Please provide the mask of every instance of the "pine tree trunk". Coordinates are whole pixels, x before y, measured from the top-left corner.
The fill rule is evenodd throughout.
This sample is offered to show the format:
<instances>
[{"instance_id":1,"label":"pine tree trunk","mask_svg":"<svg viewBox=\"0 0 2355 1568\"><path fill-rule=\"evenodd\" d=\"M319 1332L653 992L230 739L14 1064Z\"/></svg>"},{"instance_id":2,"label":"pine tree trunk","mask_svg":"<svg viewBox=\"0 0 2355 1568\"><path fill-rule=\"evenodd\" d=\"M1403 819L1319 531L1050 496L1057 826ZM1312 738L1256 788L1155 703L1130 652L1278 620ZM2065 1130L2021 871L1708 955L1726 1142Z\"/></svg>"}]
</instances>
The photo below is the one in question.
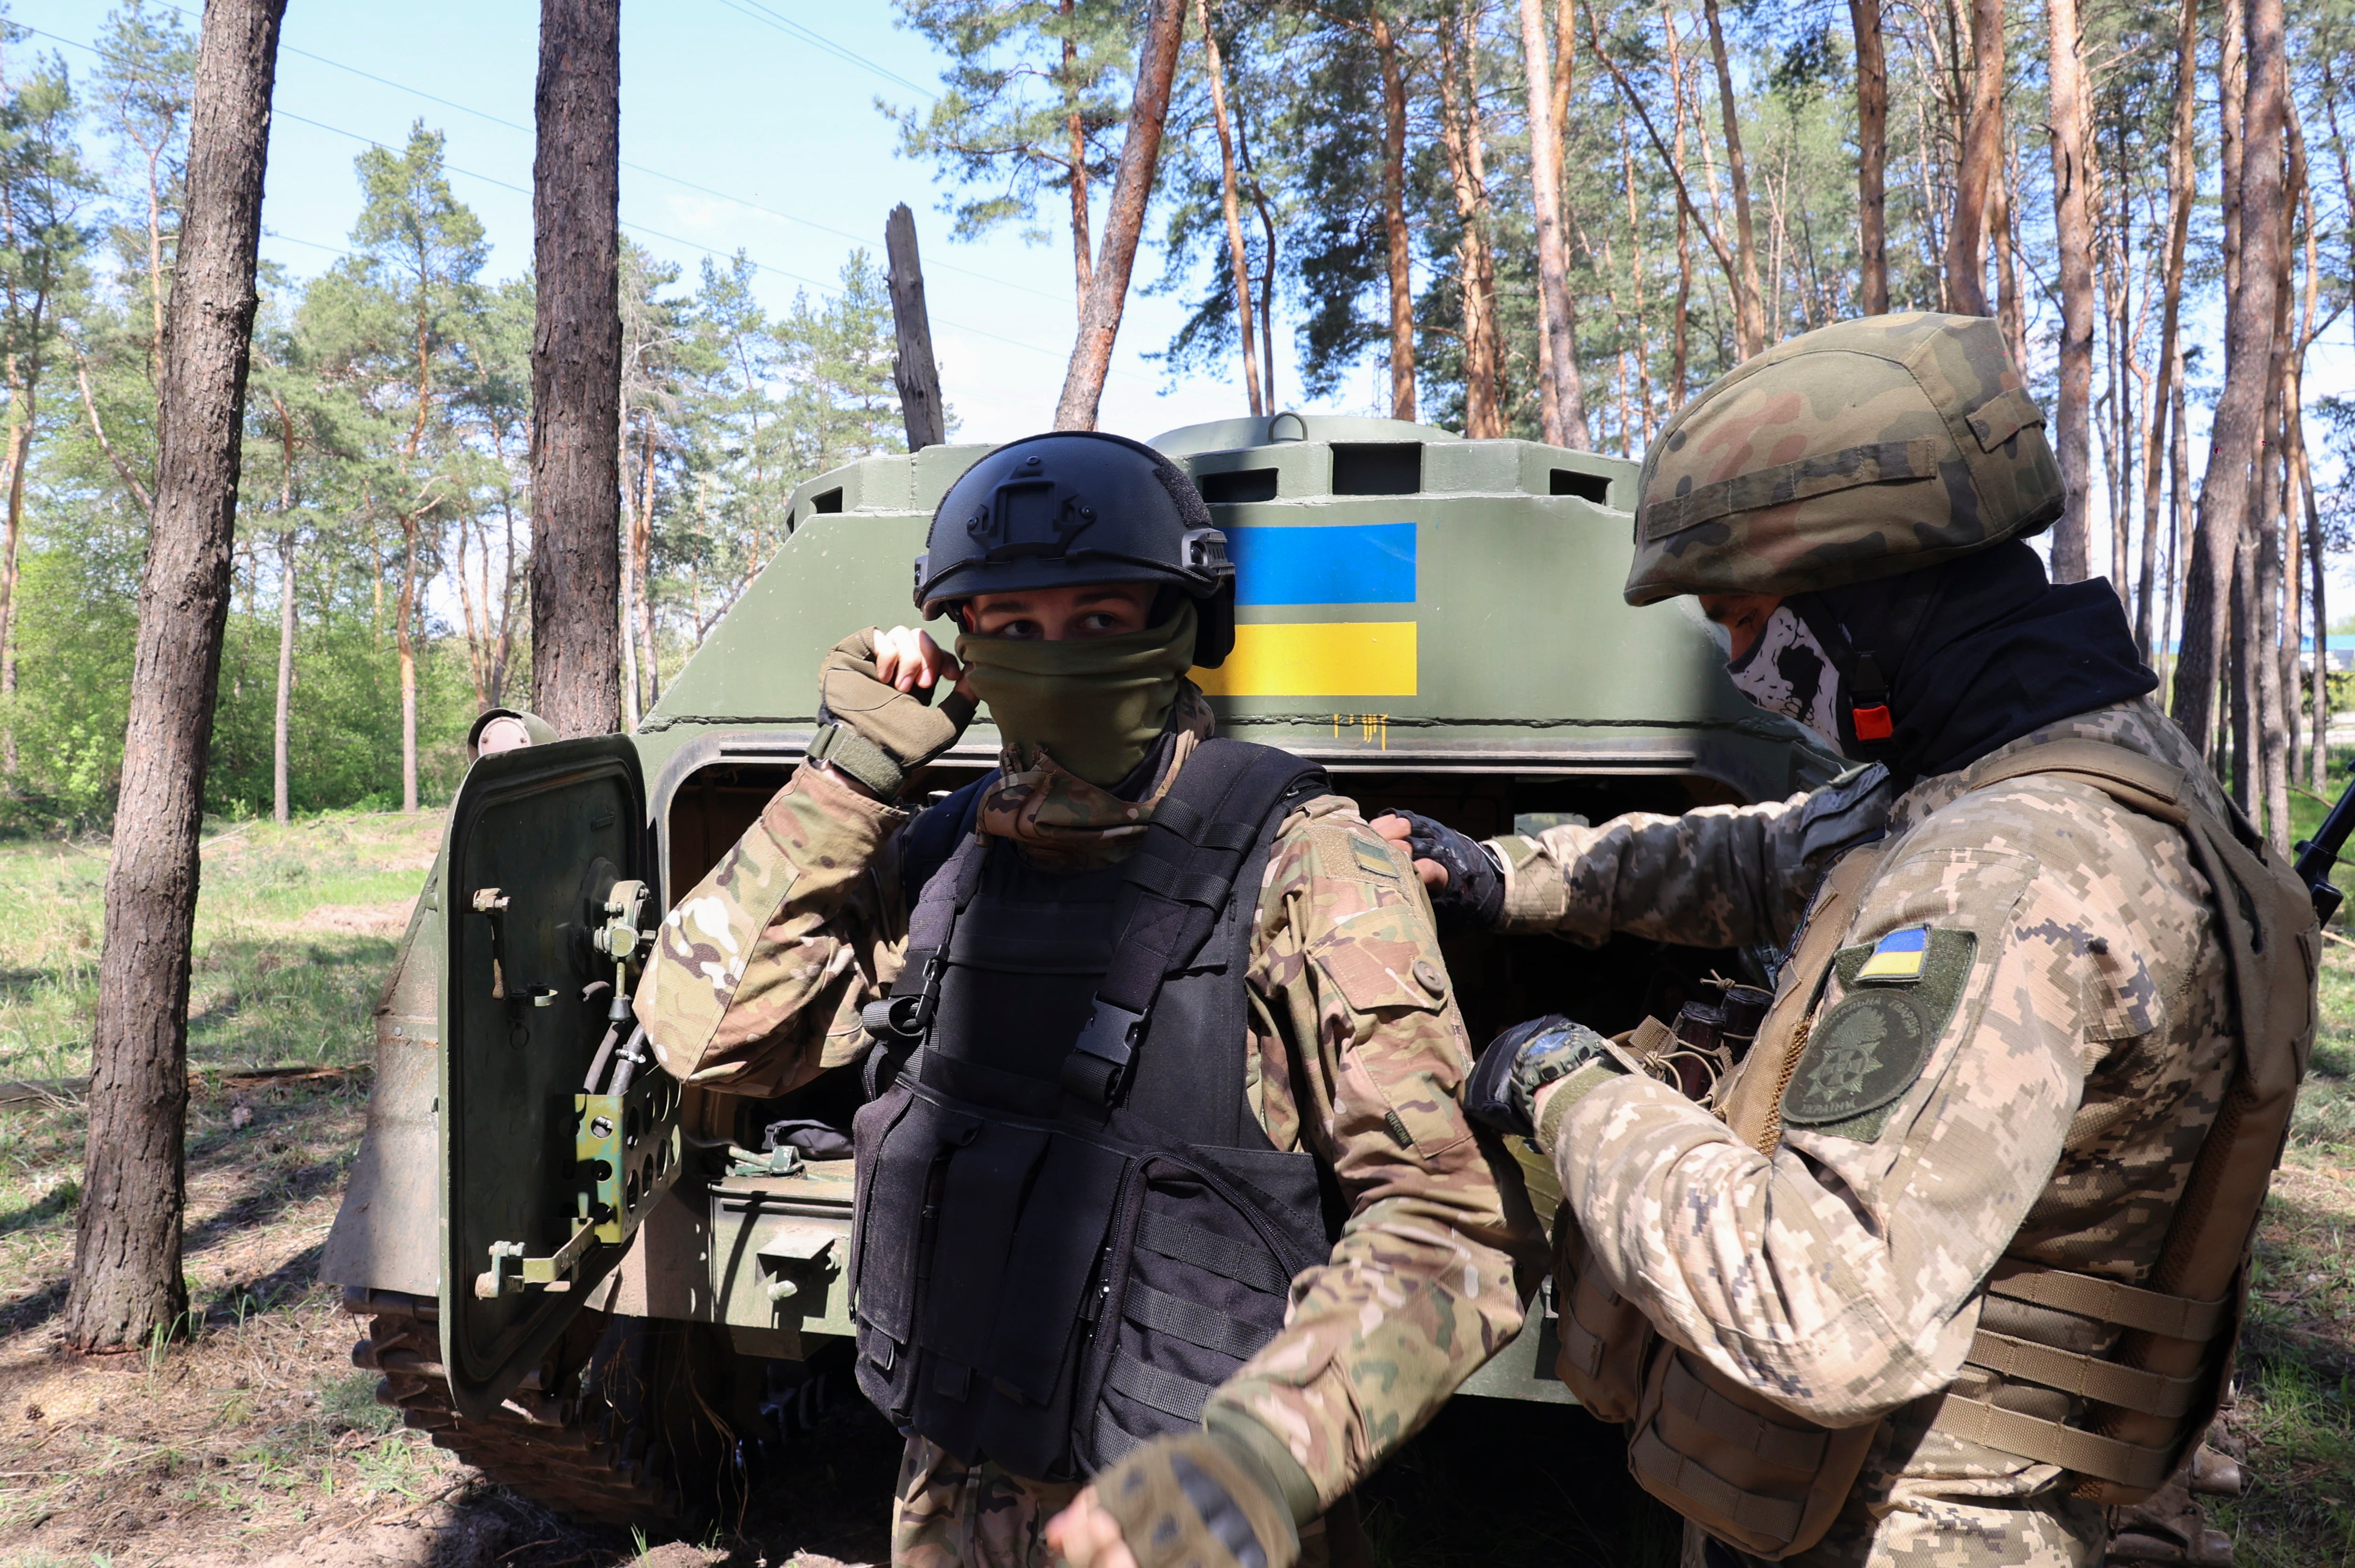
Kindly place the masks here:
<instances>
[{"instance_id":1,"label":"pine tree trunk","mask_svg":"<svg viewBox=\"0 0 2355 1568\"><path fill-rule=\"evenodd\" d=\"M227 608L272 92L283 0L208 0L201 32L191 115L184 208L163 357L159 462L105 909L82 1188L64 1328L66 1342L80 1351L132 1348L173 1327L188 1307L182 1268L187 1002L198 876L198 832Z\"/></svg>"},{"instance_id":2,"label":"pine tree trunk","mask_svg":"<svg viewBox=\"0 0 2355 1568\"><path fill-rule=\"evenodd\" d=\"M2310 689L2312 741L2310 750L2308 787L2318 794L2327 794L2329 718L2326 556L2316 490L2300 421L2294 412L2291 426L2293 453L2306 537L2314 656Z\"/></svg>"},{"instance_id":3,"label":"pine tree trunk","mask_svg":"<svg viewBox=\"0 0 2355 1568\"><path fill-rule=\"evenodd\" d=\"M1888 87L1879 0L1849 0L1855 42L1858 132L1859 310L1865 316L1887 314L1889 306L1885 185L1887 138Z\"/></svg>"},{"instance_id":4,"label":"pine tree trunk","mask_svg":"<svg viewBox=\"0 0 2355 1568\"><path fill-rule=\"evenodd\" d=\"M2025 365L2025 309L2019 283L2017 208L2013 193L2017 179L2017 165L2009 155L2000 158L1991 202L1990 223L1997 250L1998 297L1997 315L2005 344L2015 366Z\"/></svg>"},{"instance_id":5,"label":"pine tree trunk","mask_svg":"<svg viewBox=\"0 0 2355 1568\"><path fill-rule=\"evenodd\" d=\"M908 448L911 453L944 442L944 411L929 325L929 315L912 212L904 202L894 206L887 219L887 283L892 304L895 327L894 380L901 403Z\"/></svg>"},{"instance_id":6,"label":"pine tree trunk","mask_svg":"<svg viewBox=\"0 0 2355 1568\"><path fill-rule=\"evenodd\" d=\"M536 324L532 357L531 464L535 517L531 570L532 708L564 737L610 733L619 725L620 453L618 442L621 353L618 256L619 0L542 0L536 110L538 144L534 171Z\"/></svg>"},{"instance_id":7,"label":"pine tree trunk","mask_svg":"<svg viewBox=\"0 0 2355 1568\"><path fill-rule=\"evenodd\" d=\"M1223 63L1205 0L1195 0L1198 23L1202 32L1214 124L1220 154L1222 214L1227 236L1231 282L1235 293L1238 337L1250 412L1255 419L1272 411L1264 406L1254 338L1252 290L1247 251L1240 218L1234 151L1226 98Z\"/></svg>"},{"instance_id":8,"label":"pine tree trunk","mask_svg":"<svg viewBox=\"0 0 2355 1568\"><path fill-rule=\"evenodd\" d=\"M2253 722L2256 709L2255 661L2252 656L2255 620L2253 604L2255 571L2255 542L2244 533L2235 549L2230 624L2231 652L2229 673L2231 701L2229 720L2233 800L2254 821L2262 810L2263 788L2255 774L2260 762L2252 743Z\"/></svg>"},{"instance_id":9,"label":"pine tree trunk","mask_svg":"<svg viewBox=\"0 0 2355 1568\"><path fill-rule=\"evenodd\" d=\"M280 632L273 715L273 819L282 826L291 821L291 785L290 766L291 704L294 667L293 651L298 622L298 604L295 592L296 535L291 527L281 532L279 543L281 575Z\"/></svg>"},{"instance_id":10,"label":"pine tree trunk","mask_svg":"<svg viewBox=\"0 0 2355 1568\"><path fill-rule=\"evenodd\" d=\"M1570 319L1566 246L1561 227L1561 146L1552 129L1553 67L1550 59L1541 0L1520 0L1519 14L1525 58L1533 209L1537 229L1540 281L1540 341L1546 379L1551 389L1543 432L1544 440L1553 445L1577 448L1586 444L1582 418L1574 426L1565 414L1564 406L1582 402Z\"/></svg>"},{"instance_id":11,"label":"pine tree trunk","mask_svg":"<svg viewBox=\"0 0 2355 1568\"><path fill-rule=\"evenodd\" d=\"M1082 304L1079 329L1055 417L1056 430L1093 430L1154 181L1185 19L1183 0L1152 0L1126 132L1101 249Z\"/></svg>"},{"instance_id":12,"label":"pine tree trunk","mask_svg":"<svg viewBox=\"0 0 2355 1568\"><path fill-rule=\"evenodd\" d=\"M642 487L634 540L634 635L643 641L641 655L645 667L645 710L650 710L662 698L658 644L652 599L651 570L652 528L657 495L657 456L655 424L651 413L647 416L642 442Z\"/></svg>"},{"instance_id":13,"label":"pine tree trunk","mask_svg":"<svg viewBox=\"0 0 2355 1568\"><path fill-rule=\"evenodd\" d=\"M2083 580L2089 573L2090 401L2094 337L2089 139L2082 32L2078 0L2051 0L2049 6L2051 150L2062 321L2059 388L2052 432L2067 508L2051 533L2051 565L2054 580L2064 582Z\"/></svg>"},{"instance_id":14,"label":"pine tree trunk","mask_svg":"<svg viewBox=\"0 0 2355 1568\"><path fill-rule=\"evenodd\" d=\"M13 716L5 712L5 701L15 696L17 687L16 653L24 489L33 424L35 396L29 375L21 380L11 375L11 417L5 456L8 475L4 541L0 541L0 773L12 790L20 767ZM12 371L28 357L10 356Z\"/></svg>"},{"instance_id":15,"label":"pine tree trunk","mask_svg":"<svg viewBox=\"0 0 2355 1568\"><path fill-rule=\"evenodd\" d=\"M2172 123L2168 161L2169 220L2162 267L2162 317L2155 389L2144 448L2143 527L2145 531L2139 607L2136 623L2137 646L2146 663L2153 658L2152 627L2153 560L2160 517L2161 449L2177 389L2175 376L2190 215L2195 194L2194 134L2195 129L2199 0L2180 0Z\"/></svg>"},{"instance_id":16,"label":"pine tree trunk","mask_svg":"<svg viewBox=\"0 0 2355 1568\"><path fill-rule=\"evenodd\" d=\"M2284 679L2286 563L2285 543L2287 478L2286 414L2292 343L2292 242L2296 169L2292 166L2283 199L2268 223L2276 290L2262 443L2258 453L2257 507L2249 531L2256 548L2258 743L2263 756L2266 835L2278 854L2290 852L2288 683ZM2289 577L2286 594L2296 593L2295 577Z\"/></svg>"},{"instance_id":17,"label":"pine tree trunk","mask_svg":"<svg viewBox=\"0 0 2355 1568\"><path fill-rule=\"evenodd\" d=\"M1384 135L1381 178L1390 320L1390 365L1392 419L1409 421L1416 420L1415 344L1411 266L1411 236L1404 212L1403 197L1407 108L1404 75L1396 39L1380 7L1372 10L1371 28L1381 80L1384 111Z\"/></svg>"},{"instance_id":18,"label":"pine tree trunk","mask_svg":"<svg viewBox=\"0 0 2355 1568\"><path fill-rule=\"evenodd\" d=\"M2282 671L2284 579L2281 466L2276 442L2268 441L2262 455L2257 514L2251 532L2254 559L2254 587L2255 613L2251 652L2254 665L2256 738L2262 770L2264 835L2278 854L2289 853L2287 722ZM2268 402L2267 433L2278 438L2281 410L2280 379L2276 376ZM2274 367L2278 373L2283 357L2277 348Z\"/></svg>"},{"instance_id":19,"label":"pine tree trunk","mask_svg":"<svg viewBox=\"0 0 2355 1568\"><path fill-rule=\"evenodd\" d=\"M1982 316L1988 314L1984 286L1986 219L1990 188L1997 177L2002 140L2001 114L2005 66L2003 0L1971 0L1973 64L1966 134L1962 152L1952 218L1948 228L1945 262L1946 310L1954 314Z\"/></svg>"},{"instance_id":20,"label":"pine tree trunk","mask_svg":"<svg viewBox=\"0 0 2355 1568\"><path fill-rule=\"evenodd\" d=\"M1739 265L1733 283L1741 356L1745 359L1764 351L1768 338L1761 296L1749 185L1728 53L1724 43L1717 0L1702 0L1719 87L1722 127L1736 219L1736 245Z\"/></svg>"},{"instance_id":21,"label":"pine tree trunk","mask_svg":"<svg viewBox=\"0 0 2355 1568\"><path fill-rule=\"evenodd\" d=\"M2217 613L2232 581L2232 564L2251 509L2271 365L2278 278L2273 249L2283 193L2283 139L2286 89L2282 0L2249 0L2243 160L2236 195L2243 253L2226 315L2225 379L2213 414L2206 471L2200 489L2193 565L2187 589L2182 652L2171 705L2178 722L2197 743L2210 734L2229 616Z\"/></svg>"},{"instance_id":22,"label":"pine tree trunk","mask_svg":"<svg viewBox=\"0 0 2355 1568\"><path fill-rule=\"evenodd\" d=\"M419 618L417 539L419 519L409 516L401 518L405 541L402 584L397 598L396 644L402 726L401 754L402 813L413 816L420 808L418 776L417 672L414 631Z\"/></svg>"},{"instance_id":23,"label":"pine tree trunk","mask_svg":"<svg viewBox=\"0 0 2355 1568\"><path fill-rule=\"evenodd\" d=\"M2169 552L2166 621L2158 645L2167 659L2165 692L2174 690L2181 663L2182 644L2179 637L2179 616L2188 613L2193 542L2189 439L2186 419L2186 370L2184 347L2179 339L2171 361L2171 395L2169 414L2169 471L2170 548ZM2197 743L2202 737L2196 733L2191 737Z\"/></svg>"},{"instance_id":24,"label":"pine tree trunk","mask_svg":"<svg viewBox=\"0 0 2355 1568\"><path fill-rule=\"evenodd\" d=\"M1091 233L1089 179L1084 123L1080 102L1077 30L1075 20L1075 0L1060 0L1058 11L1063 27L1060 81L1064 96L1066 133L1069 144L1067 193L1070 206L1075 282L1075 308L1083 306L1091 285L1093 248Z\"/></svg>"},{"instance_id":25,"label":"pine tree trunk","mask_svg":"<svg viewBox=\"0 0 2355 1568\"><path fill-rule=\"evenodd\" d=\"M1453 35L1444 31L1441 55L1442 135L1460 229L1457 279L1462 308L1465 433L1470 440L1497 438L1507 434L1501 405L1501 355L1497 328L1495 280L1485 176L1485 135L1478 102L1477 30L1468 4L1459 15L1460 30Z\"/></svg>"}]
</instances>

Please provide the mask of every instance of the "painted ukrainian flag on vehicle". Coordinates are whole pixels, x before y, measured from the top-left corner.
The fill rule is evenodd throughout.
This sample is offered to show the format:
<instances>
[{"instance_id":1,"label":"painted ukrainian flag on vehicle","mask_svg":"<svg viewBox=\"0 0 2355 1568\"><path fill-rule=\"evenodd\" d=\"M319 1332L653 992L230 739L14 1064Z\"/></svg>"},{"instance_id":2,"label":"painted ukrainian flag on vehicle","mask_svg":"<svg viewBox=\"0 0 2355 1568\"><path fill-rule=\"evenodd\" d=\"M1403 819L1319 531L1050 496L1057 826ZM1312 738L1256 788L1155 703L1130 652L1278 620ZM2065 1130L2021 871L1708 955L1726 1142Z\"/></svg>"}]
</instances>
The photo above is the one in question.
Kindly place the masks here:
<instances>
[{"instance_id":1,"label":"painted ukrainian flag on vehicle","mask_svg":"<svg viewBox=\"0 0 2355 1568\"><path fill-rule=\"evenodd\" d=\"M1320 527L1241 527L1226 528L1227 551L1237 566L1238 606L1295 609L1342 607L1372 612L1386 606L1407 612L1409 618L1240 622L1233 650L1217 670L1195 670L1192 677L1209 695L1229 697L1336 696L1414 696L1417 692L1417 624L1411 616L1417 598L1417 524L1406 523Z\"/></svg>"}]
</instances>

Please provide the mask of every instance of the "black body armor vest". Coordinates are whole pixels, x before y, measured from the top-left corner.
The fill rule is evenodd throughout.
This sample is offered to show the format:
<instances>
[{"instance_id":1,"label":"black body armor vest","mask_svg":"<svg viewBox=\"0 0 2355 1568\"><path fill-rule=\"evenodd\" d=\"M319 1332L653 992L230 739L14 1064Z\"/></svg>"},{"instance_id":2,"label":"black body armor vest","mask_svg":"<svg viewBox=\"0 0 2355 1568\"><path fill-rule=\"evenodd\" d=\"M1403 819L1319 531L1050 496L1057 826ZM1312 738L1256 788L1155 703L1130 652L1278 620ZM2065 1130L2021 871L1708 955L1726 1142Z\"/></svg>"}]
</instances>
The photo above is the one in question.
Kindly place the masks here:
<instances>
[{"instance_id":1,"label":"black body armor vest","mask_svg":"<svg viewBox=\"0 0 2355 1568\"><path fill-rule=\"evenodd\" d=\"M1059 1480L1092 1474L1148 1436L1195 1426L1206 1396L1280 1328L1294 1275L1326 1260L1334 1231L1315 1157L1273 1149L1245 1096L1247 970L1262 873L1283 816L1327 790L1324 773L1275 749L1212 739L1189 757L1137 849L1118 866L1067 873L1036 869L1007 842L971 835L924 881L911 918L909 961L891 998L870 1008L881 1091L857 1116L857 1219L852 1264L860 1387L884 1414L969 1463L986 1457L1023 1477ZM946 837L933 814L963 817L970 803L952 796L909 827L908 848Z\"/></svg>"}]
</instances>

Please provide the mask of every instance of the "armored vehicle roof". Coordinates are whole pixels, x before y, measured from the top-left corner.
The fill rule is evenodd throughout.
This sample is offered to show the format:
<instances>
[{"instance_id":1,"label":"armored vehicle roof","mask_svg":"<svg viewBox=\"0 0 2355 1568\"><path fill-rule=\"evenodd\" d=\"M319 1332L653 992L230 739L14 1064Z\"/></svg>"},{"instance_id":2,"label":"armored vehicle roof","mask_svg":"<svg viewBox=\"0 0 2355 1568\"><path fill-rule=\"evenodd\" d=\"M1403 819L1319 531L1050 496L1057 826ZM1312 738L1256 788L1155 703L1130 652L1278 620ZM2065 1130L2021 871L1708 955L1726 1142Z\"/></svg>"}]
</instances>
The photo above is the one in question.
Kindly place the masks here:
<instances>
[{"instance_id":1,"label":"armored vehicle roof","mask_svg":"<svg viewBox=\"0 0 2355 1568\"><path fill-rule=\"evenodd\" d=\"M1337 767L1520 773L1678 773L1712 776L1747 798L1779 797L1828 772L1786 721L1764 716L1731 688L1718 653L1691 607L1631 611L1619 599L1630 550L1637 464L1619 458L1515 440L1466 440L1440 429L1388 420L1289 413L1186 426L1154 438L1199 484L1238 564L1238 646L1220 669L1195 672L1229 734L1283 745ZM758 732L768 745L815 725L816 667L826 648L858 626L912 624L911 568L940 496L988 446L947 445L862 459L803 483L790 499L789 537L643 721L637 741L650 777L712 758L730 738ZM977 762L995 756L996 734L984 722L958 748Z\"/></svg>"}]
</instances>

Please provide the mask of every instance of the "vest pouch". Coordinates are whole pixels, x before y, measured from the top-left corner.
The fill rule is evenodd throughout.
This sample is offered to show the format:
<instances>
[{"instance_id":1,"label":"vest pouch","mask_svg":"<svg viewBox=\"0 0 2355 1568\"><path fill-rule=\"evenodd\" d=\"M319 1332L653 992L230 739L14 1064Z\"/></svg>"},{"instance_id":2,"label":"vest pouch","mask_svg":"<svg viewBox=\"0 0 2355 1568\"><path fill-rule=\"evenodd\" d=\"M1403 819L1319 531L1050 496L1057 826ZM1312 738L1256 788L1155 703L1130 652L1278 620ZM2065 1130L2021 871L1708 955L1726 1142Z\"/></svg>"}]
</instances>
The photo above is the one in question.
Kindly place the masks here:
<instances>
[{"instance_id":1,"label":"vest pouch","mask_svg":"<svg viewBox=\"0 0 2355 1568\"><path fill-rule=\"evenodd\" d=\"M1010 1221L1011 1244L997 1237L1006 1265L991 1313L978 1296L965 1318L987 1334L964 1415L971 1419L975 1450L1018 1475L1054 1480L1075 1478L1081 1472L1072 1452L1073 1413L1092 1327L1090 1307L1100 1296L1108 1264L1108 1238L1124 1189L1132 1183L1135 1157L1097 1137L1060 1129L1049 1134L1042 1157L1023 1186L1019 1212ZM920 1406L945 1433L957 1430L943 1402L929 1401Z\"/></svg>"},{"instance_id":2,"label":"vest pouch","mask_svg":"<svg viewBox=\"0 0 2355 1568\"><path fill-rule=\"evenodd\" d=\"M1143 1161L1117 1221L1109 1271L1093 1306L1099 1315L1077 1428L1080 1456L1089 1470L1101 1470L1151 1436L1195 1429L1207 1397L1280 1330L1298 1258L1315 1259L1322 1226L1313 1218L1289 1246L1272 1244L1282 1230L1259 1200L1208 1168L1155 1154Z\"/></svg>"},{"instance_id":3,"label":"vest pouch","mask_svg":"<svg viewBox=\"0 0 2355 1568\"><path fill-rule=\"evenodd\" d=\"M1828 1532L1859 1478L1879 1423L1835 1431L1803 1421L1750 1390L1718 1376L1697 1356L1660 1338L1646 1362L1628 1456L1632 1474L1646 1491L1722 1541L1762 1560L1777 1561L1814 1547Z\"/></svg>"},{"instance_id":4,"label":"vest pouch","mask_svg":"<svg viewBox=\"0 0 2355 1568\"><path fill-rule=\"evenodd\" d=\"M854 1115L855 1194L851 1275L858 1355L856 1374L862 1392L895 1424L905 1425L911 1414L916 1362L913 1330L947 1158L959 1139L969 1139L979 1130L979 1118L949 1111L903 1081L884 1096Z\"/></svg>"},{"instance_id":5,"label":"vest pouch","mask_svg":"<svg viewBox=\"0 0 2355 1568\"><path fill-rule=\"evenodd\" d=\"M1555 1375L1596 1419L1614 1424L1627 1424L1636 1415L1647 1349L1655 1333L1641 1310L1619 1296L1592 1265L1589 1250L1571 1206L1565 1202L1559 1211L1554 1232L1554 1273L1560 1307Z\"/></svg>"}]
</instances>

